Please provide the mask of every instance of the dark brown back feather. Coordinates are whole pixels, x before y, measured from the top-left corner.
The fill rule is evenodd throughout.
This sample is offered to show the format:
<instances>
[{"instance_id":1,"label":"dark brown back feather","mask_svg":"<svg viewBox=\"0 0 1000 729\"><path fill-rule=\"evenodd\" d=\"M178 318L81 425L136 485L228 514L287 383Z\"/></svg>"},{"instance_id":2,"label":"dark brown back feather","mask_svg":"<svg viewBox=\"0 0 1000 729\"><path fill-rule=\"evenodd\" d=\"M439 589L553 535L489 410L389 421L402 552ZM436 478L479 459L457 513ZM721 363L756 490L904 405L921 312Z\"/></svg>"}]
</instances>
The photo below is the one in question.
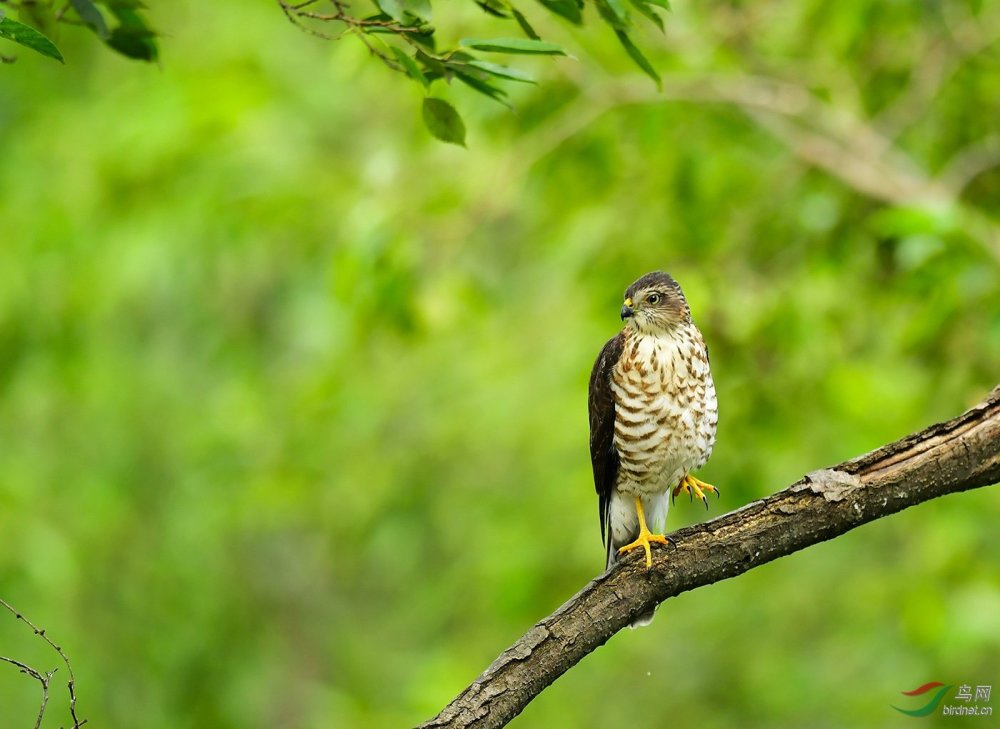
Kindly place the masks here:
<instances>
[{"instance_id":1,"label":"dark brown back feather","mask_svg":"<svg viewBox=\"0 0 1000 729\"><path fill-rule=\"evenodd\" d=\"M607 548L610 542L609 505L618 474L620 462L618 453L614 446L615 404L611 383L611 373L621 356L624 346L624 335L620 333L605 344L594 364L589 383L589 396L590 448L595 486L599 499L599 510L602 538Z\"/></svg>"}]
</instances>

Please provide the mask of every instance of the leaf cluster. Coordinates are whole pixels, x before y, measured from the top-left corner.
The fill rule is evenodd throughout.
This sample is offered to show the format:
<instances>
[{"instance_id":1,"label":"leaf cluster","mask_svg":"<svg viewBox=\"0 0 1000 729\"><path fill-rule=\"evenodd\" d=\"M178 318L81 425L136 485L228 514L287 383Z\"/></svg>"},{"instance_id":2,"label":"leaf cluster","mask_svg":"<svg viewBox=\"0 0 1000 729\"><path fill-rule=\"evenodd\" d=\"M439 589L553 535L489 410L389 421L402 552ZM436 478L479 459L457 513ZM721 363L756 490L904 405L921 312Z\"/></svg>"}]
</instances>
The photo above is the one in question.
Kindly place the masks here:
<instances>
[{"instance_id":1,"label":"leaf cluster","mask_svg":"<svg viewBox=\"0 0 1000 729\"><path fill-rule=\"evenodd\" d=\"M428 98L423 105L423 119L432 135L443 141L465 146L465 127L457 110L445 100L431 96L435 82L457 82L502 104L510 106L505 85L510 82L535 83L531 75L514 66L496 62L496 57L539 56L569 56L567 49L543 38L513 0L472 0L480 10L492 17L510 22L512 33L499 37L461 39L451 48L438 43L431 0L373 0L374 14L357 14L349 2L320 3L315 0L297 3L278 0L290 20L310 33L333 39L349 33L357 36L374 56L391 69L423 87ZM591 0L596 16L610 28L631 59L659 85L659 74L631 38L634 28L633 14L638 14L663 30L663 20L658 11L669 10L668 0ZM540 9L578 27L584 23L588 4L583 0L535 0ZM318 31L318 23L338 23L343 30L337 36Z\"/></svg>"},{"instance_id":2,"label":"leaf cluster","mask_svg":"<svg viewBox=\"0 0 1000 729\"><path fill-rule=\"evenodd\" d=\"M0 0L0 38L6 39L50 58L64 62L64 57L57 45L62 24L84 27L95 35L109 48L131 59L153 62L158 59L157 35L145 19L145 4L140 0L70 0L64 3L53 0ZM4 61L13 61L12 57L4 56Z\"/></svg>"},{"instance_id":3,"label":"leaf cluster","mask_svg":"<svg viewBox=\"0 0 1000 729\"><path fill-rule=\"evenodd\" d=\"M311 34L332 40L351 34L360 39L374 57L422 88L427 97L423 104L423 118L430 133L441 141L465 146L465 126L457 110L448 101L432 96L435 82L456 82L509 107L506 83L536 83L531 75L519 68L495 61L498 56L569 56L564 47L544 39L513 0L472 0L479 9L491 17L511 22L511 33L500 37L462 38L451 48L439 43L435 27L432 0L370 0L361 8L346 0L303 0L299 2L277 0L288 19ZM58 44L60 25L67 24L87 28L111 49L133 60L154 61L158 59L157 35L144 17L145 5L139 0L0 0L0 37L64 63ZM634 13L663 29L662 11L670 10L667 0L536 0L537 8L577 27L584 23L588 4L592 5L596 16L611 29L621 46L638 67L659 85L659 74L632 39ZM327 24L338 26L334 34L319 29Z\"/></svg>"}]
</instances>

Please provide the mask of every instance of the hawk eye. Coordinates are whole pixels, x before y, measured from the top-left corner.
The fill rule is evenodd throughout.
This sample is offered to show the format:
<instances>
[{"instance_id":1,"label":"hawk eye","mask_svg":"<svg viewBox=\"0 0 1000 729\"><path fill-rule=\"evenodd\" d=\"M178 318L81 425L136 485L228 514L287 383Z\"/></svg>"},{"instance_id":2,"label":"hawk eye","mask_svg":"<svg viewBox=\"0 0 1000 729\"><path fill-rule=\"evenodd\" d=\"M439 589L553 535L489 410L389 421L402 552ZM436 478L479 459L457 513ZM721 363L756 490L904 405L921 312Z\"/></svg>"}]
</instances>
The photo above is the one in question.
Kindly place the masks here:
<instances>
[{"instance_id":1,"label":"hawk eye","mask_svg":"<svg viewBox=\"0 0 1000 729\"><path fill-rule=\"evenodd\" d=\"M647 298L648 303L655 305L659 303L661 299L660 294L654 293Z\"/></svg>"}]
</instances>

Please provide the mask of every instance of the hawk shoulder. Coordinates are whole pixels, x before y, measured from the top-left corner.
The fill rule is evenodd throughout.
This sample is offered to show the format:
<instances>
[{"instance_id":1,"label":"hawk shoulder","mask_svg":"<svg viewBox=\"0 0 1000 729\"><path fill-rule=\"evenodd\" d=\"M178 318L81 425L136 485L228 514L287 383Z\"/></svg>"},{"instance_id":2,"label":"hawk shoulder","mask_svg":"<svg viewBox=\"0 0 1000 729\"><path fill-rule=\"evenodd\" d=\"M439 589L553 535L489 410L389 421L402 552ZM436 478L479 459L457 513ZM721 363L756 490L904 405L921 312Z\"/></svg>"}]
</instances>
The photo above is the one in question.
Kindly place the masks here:
<instances>
[{"instance_id":1,"label":"hawk shoulder","mask_svg":"<svg viewBox=\"0 0 1000 729\"><path fill-rule=\"evenodd\" d=\"M614 436L616 412L611 382L612 372L621 357L624 347L624 335L620 332L607 342L596 359L589 382L589 399L590 448L595 487L599 497L599 510L602 538L606 542L610 539L609 520L609 507L619 468L619 455L614 445Z\"/></svg>"}]
</instances>

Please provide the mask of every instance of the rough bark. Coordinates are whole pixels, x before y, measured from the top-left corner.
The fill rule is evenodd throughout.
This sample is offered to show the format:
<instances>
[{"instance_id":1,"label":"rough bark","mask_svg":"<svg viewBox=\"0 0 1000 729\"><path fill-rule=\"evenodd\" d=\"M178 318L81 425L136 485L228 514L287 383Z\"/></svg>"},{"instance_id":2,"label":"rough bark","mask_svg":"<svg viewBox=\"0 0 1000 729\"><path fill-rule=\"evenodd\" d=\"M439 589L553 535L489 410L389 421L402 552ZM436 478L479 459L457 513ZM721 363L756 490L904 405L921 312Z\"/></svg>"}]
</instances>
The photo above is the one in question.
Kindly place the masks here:
<instances>
[{"instance_id":1,"label":"rough bark","mask_svg":"<svg viewBox=\"0 0 1000 729\"><path fill-rule=\"evenodd\" d=\"M858 526L939 496L1000 482L1000 384L985 401L952 420L931 427L837 466L812 472L784 490L712 520L675 532L676 549L655 550L652 569L644 570L644 557L636 553L593 581L550 616L537 623L435 717L420 728L503 727L552 682L637 617L672 596L740 574L759 565L845 533Z\"/></svg>"}]
</instances>

